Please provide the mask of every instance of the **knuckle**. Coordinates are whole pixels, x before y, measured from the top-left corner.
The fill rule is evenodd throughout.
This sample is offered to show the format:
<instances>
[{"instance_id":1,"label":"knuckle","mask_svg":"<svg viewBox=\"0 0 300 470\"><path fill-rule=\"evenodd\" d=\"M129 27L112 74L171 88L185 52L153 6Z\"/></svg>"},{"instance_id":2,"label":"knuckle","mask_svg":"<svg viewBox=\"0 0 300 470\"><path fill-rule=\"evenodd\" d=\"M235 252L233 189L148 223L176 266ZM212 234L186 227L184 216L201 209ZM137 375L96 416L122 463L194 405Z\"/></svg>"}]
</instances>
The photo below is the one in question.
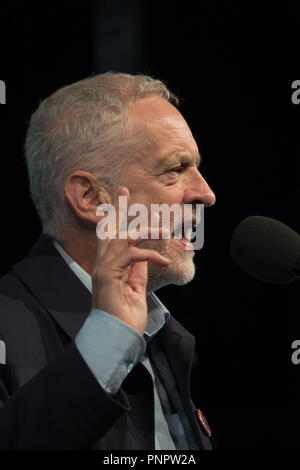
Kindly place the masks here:
<instances>
[{"instance_id":1,"label":"knuckle","mask_svg":"<svg viewBox=\"0 0 300 470\"><path fill-rule=\"evenodd\" d=\"M128 251L130 255L131 256L132 256L136 255L139 251L139 249L138 248L134 246L130 246L128 249Z\"/></svg>"},{"instance_id":2,"label":"knuckle","mask_svg":"<svg viewBox=\"0 0 300 470\"><path fill-rule=\"evenodd\" d=\"M156 259L160 257L160 255L157 251L153 250L149 250L150 252L149 251L149 255L152 259L155 258L156 258Z\"/></svg>"}]
</instances>

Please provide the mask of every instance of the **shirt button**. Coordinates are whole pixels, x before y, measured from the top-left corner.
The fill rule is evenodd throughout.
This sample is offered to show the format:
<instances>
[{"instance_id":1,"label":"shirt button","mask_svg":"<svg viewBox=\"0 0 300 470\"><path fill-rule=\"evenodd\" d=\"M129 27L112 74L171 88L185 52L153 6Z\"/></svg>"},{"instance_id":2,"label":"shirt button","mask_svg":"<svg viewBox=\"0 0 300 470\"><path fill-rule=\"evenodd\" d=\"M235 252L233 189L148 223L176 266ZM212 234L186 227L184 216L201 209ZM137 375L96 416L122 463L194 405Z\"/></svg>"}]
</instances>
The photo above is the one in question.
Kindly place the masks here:
<instances>
[{"instance_id":1,"label":"shirt button","mask_svg":"<svg viewBox=\"0 0 300 470\"><path fill-rule=\"evenodd\" d=\"M128 375L132 369L134 365L132 362L128 367L127 371Z\"/></svg>"}]
</instances>

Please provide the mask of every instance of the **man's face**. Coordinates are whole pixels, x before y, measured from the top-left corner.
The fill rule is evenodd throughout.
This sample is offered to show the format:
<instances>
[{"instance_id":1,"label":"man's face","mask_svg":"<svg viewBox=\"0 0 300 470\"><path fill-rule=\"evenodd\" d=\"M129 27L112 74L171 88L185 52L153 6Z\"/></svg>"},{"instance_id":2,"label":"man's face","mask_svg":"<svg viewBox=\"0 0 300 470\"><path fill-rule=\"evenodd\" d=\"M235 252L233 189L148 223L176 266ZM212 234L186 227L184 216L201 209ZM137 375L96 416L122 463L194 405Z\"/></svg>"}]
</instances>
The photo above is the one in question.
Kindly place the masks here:
<instances>
[{"instance_id":1,"label":"man's face","mask_svg":"<svg viewBox=\"0 0 300 470\"><path fill-rule=\"evenodd\" d=\"M175 203L181 206L195 202L201 203L207 206L212 205L215 201L215 196L197 168L200 162L198 148L190 130L185 120L178 110L166 100L156 96L142 99L131 105L130 112L134 130L143 143L143 150L132 159L126 170L122 184L130 190L130 205L136 203L144 204L151 214L151 203L161 204L165 203L170 206ZM148 273L148 291L156 290L165 285L170 284L182 285L192 280L195 273L195 268L193 260L194 252L186 249L181 242L173 238L166 240L147 240L140 246L146 248L153 249L168 257L171 261L167 267L163 268L149 264ZM171 226L171 234L174 227Z\"/></svg>"}]
</instances>

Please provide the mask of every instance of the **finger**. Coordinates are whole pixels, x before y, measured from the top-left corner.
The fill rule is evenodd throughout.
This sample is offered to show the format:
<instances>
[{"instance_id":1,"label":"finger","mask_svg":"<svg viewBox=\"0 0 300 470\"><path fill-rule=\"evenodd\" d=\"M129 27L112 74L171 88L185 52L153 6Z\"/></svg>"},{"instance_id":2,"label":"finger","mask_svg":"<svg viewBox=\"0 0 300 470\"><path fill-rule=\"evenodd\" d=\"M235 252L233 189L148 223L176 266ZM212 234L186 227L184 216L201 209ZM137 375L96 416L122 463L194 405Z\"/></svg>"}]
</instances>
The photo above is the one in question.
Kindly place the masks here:
<instances>
[{"instance_id":1,"label":"finger","mask_svg":"<svg viewBox=\"0 0 300 470\"><path fill-rule=\"evenodd\" d=\"M167 266L170 262L170 260L157 252L156 250L141 249L137 247L131 246L126 249L116 258L108 264L104 265L108 272L112 270L119 271L121 275L121 273L131 265L136 262L146 261L159 266Z\"/></svg>"},{"instance_id":2,"label":"finger","mask_svg":"<svg viewBox=\"0 0 300 470\"><path fill-rule=\"evenodd\" d=\"M146 289L148 278L148 263L146 262L134 262L130 268L127 268L126 272L126 276L123 278L132 286L133 286L137 287L138 285Z\"/></svg>"},{"instance_id":3,"label":"finger","mask_svg":"<svg viewBox=\"0 0 300 470\"><path fill-rule=\"evenodd\" d=\"M127 210L129 198L129 190L125 187L120 187L116 198L113 202L115 204L101 204L97 209L96 215L103 215L105 211L109 213L102 220L98 222L96 230L96 261L101 259L103 257L111 243L115 239L119 239L120 228L124 229L124 222L126 222ZM126 243L120 245L123 249ZM123 199L127 197L127 202Z\"/></svg>"},{"instance_id":4,"label":"finger","mask_svg":"<svg viewBox=\"0 0 300 470\"><path fill-rule=\"evenodd\" d=\"M130 230L125 232L121 232L117 235L122 235L121 239L115 238L117 239L112 240L103 257L102 258L102 262L108 263L122 253L124 249L130 246L137 246L145 241L153 238L153 229L155 230L155 234L154 239L165 239L170 237L170 233L169 229L159 227L157 230L157 225L153 226L143 226L138 232L135 230Z\"/></svg>"},{"instance_id":5,"label":"finger","mask_svg":"<svg viewBox=\"0 0 300 470\"><path fill-rule=\"evenodd\" d=\"M130 273L129 272L132 268L134 271L137 264L143 265L137 272L139 275L139 282L147 282L147 263L149 262L161 267L166 267L170 262L170 260L161 255L157 252L153 250L143 249L131 246L130 248L126 249L115 259L111 263L107 264L100 263L99 266L95 265L92 278L93 282L93 286L101 284L111 284L112 281L117 279L123 281L129 278Z\"/></svg>"}]
</instances>

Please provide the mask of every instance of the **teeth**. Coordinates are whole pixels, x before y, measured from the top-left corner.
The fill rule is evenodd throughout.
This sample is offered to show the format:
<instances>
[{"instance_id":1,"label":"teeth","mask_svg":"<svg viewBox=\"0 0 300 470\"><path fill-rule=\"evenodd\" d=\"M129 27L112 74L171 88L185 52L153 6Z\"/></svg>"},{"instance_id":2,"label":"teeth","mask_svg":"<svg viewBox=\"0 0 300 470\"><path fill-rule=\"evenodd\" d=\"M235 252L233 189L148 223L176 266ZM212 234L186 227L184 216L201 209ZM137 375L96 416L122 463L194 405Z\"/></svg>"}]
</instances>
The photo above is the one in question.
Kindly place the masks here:
<instances>
[{"instance_id":1,"label":"teeth","mask_svg":"<svg viewBox=\"0 0 300 470\"><path fill-rule=\"evenodd\" d=\"M186 230L184 234L185 238L189 240L190 241L192 237L192 235L193 229L191 228L187 230Z\"/></svg>"},{"instance_id":2,"label":"teeth","mask_svg":"<svg viewBox=\"0 0 300 470\"><path fill-rule=\"evenodd\" d=\"M175 233L177 237L176 238L182 238L183 232L184 234L183 229L183 227L179 226L174 228L172 233L172 237L176 236L175 235ZM181 237L180 236L181 233Z\"/></svg>"},{"instance_id":3,"label":"teeth","mask_svg":"<svg viewBox=\"0 0 300 470\"><path fill-rule=\"evenodd\" d=\"M193 223L191 227L188 223L186 229L185 229L183 224L181 227L181 231L182 237L180 238L184 239L184 238L190 241L191 240L193 236L193 232L195 228L195 224ZM176 228L174 228L171 234L171 235L174 239L175 231L176 233ZM177 231L180 233L180 230Z\"/></svg>"}]
</instances>

